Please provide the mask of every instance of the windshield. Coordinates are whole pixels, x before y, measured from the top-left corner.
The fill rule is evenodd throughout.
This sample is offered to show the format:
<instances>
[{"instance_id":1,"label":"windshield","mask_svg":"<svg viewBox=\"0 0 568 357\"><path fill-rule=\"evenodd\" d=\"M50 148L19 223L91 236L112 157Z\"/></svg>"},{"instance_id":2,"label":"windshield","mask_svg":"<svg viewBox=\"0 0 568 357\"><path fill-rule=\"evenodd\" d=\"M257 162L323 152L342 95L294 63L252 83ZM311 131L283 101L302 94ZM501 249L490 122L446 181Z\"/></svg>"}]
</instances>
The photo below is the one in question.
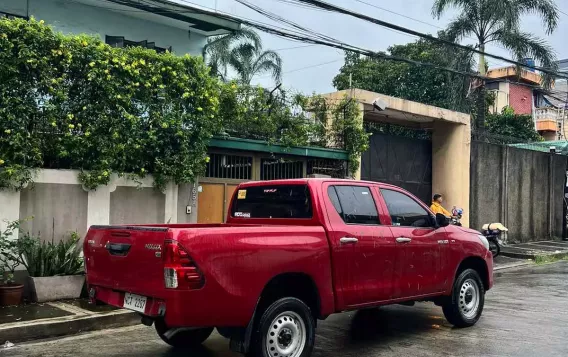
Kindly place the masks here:
<instances>
[{"instance_id":1,"label":"windshield","mask_svg":"<svg viewBox=\"0 0 568 357\"><path fill-rule=\"evenodd\" d=\"M236 218L261 218L284 219L307 219L312 218L312 203L309 188L305 185L269 185L265 186L256 186L239 189L234 199L232 207L232 216Z\"/></svg>"}]
</instances>

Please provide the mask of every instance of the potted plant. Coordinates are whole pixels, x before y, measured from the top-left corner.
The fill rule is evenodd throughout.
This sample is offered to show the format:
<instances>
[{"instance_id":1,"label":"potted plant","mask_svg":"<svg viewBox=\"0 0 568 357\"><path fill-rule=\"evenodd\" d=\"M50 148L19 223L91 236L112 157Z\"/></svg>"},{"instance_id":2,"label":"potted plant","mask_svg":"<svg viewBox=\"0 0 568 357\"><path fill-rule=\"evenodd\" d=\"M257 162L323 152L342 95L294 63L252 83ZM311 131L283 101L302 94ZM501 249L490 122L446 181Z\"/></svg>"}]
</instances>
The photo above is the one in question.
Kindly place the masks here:
<instances>
[{"instance_id":1,"label":"potted plant","mask_svg":"<svg viewBox=\"0 0 568 357\"><path fill-rule=\"evenodd\" d=\"M77 233L72 233L71 236L57 243L43 241L38 237L34 237L25 233L18 241L20 256L20 261L27 269L29 276L33 299L37 302L43 302L79 298L84 284L84 273L83 260L78 244L80 239Z\"/></svg>"},{"instance_id":2,"label":"potted plant","mask_svg":"<svg viewBox=\"0 0 568 357\"><path fill-rule=\"evenodd\" d=\"M17 238L13 237L14 232L19 226L19 220L8 224L6 229L4 231L0 231L0 306L5 306L16 305L21 303L24 285L18 284L14 281L14 271L19 266Z\"/></svg>"}]
</instances>

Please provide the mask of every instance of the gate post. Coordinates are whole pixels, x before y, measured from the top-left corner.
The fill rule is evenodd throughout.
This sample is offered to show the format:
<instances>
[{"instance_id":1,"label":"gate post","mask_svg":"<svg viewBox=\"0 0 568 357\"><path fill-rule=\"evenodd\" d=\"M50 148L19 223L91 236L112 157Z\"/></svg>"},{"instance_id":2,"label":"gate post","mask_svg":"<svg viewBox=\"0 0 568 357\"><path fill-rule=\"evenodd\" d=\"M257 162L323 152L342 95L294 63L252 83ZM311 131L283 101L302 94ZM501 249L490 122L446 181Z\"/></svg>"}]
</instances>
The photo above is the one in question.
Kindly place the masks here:
<instances>
[{"instance_id":1,"label":"gate post","mask_svg":"<svg viewBox=\"0 0 568 357\"><path fill-rule=\"evenodd\" d=\"M432 186L433 192L442 194L445 198L445 207L450 210L454 206L465 208L461 222L463 226L469 227L470 191L470 172L471 126L469 123L464 124L448 122L448 121L437 120L433 122L432 145Z\"/></svg>"}]
</instances>

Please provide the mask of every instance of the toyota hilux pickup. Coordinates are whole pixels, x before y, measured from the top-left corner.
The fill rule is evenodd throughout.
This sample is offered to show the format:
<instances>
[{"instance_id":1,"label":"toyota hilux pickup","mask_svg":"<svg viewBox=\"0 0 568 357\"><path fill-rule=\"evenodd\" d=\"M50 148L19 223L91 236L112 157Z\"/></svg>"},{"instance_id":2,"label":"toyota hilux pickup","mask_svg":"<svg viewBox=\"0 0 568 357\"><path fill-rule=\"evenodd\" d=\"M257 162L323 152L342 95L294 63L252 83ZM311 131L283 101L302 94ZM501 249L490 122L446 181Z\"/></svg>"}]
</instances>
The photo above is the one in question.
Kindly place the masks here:
<instances>
[{"instance_id":1,"label":"toyota hilux pickup","mask_svg":"<svg viewBox=\"0 0 568 357\"><path fill-rule=\"evenodd\" d=\"M449 224L449 219L441 214L435 215L413 195L395 186L373 182L327 179L295 179L244 183L236 189L229 207L227 222L223 224L157 224L122 226L91 226L83 243L89 296L92 300L139 312L143 323L154 327L162 340L175 347L194 347L206 341L215 327L221 335L230 339L230 349L256 357L305 357L310 355L314 346L316 324L331 314L392 304L411 304L417 301L430 301L441 307L448 322L460 328L475 325L483 312L485 294L493 285L493 262L487 240L476 231Z\"/></svg>"}]
</instances>

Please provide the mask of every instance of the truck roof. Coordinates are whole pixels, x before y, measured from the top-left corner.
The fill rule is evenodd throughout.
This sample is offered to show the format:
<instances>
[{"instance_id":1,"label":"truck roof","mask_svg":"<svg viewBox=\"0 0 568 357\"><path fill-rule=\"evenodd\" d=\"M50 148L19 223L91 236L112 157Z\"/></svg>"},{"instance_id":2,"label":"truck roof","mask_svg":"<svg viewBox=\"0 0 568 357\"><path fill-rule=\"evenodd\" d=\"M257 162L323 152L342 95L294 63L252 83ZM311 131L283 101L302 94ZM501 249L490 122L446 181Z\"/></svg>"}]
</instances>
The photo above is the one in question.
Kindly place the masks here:
<instances>
[{"instance_id":1,"label":"truck roof","mask_svg":"<svg viewBox=\"0 0 568 357\"><path fill-rule=\"evenodd\" d=\"M385 187L396 187L396 186L380 182L360 180L346 179L324 178L299 178L297 179L281 179L277 180L257 181L251 181L245 182L240 184L240 187L248 187L268 185L287 185L308 184L311 182L346 182L351 183L355 182L367 184L378 185Z\"/></svg>"}]
</instances>

